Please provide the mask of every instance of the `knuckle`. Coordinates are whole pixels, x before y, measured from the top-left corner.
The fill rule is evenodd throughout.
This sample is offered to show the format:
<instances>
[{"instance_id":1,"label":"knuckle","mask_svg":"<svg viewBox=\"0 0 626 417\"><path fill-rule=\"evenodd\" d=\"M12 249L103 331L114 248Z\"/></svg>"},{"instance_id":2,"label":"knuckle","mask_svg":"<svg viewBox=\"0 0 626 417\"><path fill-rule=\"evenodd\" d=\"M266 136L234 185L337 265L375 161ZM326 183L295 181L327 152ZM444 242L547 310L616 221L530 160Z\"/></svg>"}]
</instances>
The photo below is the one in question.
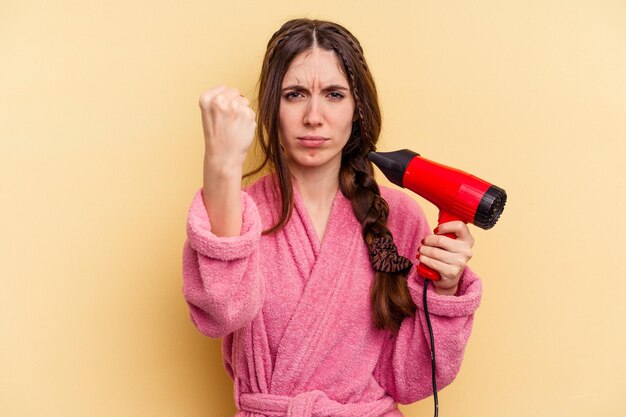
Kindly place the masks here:
<instances>
[{"instance_id":1,"label":"knuckle","mask_svg":"<svg viewBox=\"0 0 626 417\"><path fill-rule=\"evenodd\" d=\"M206 93L199 96L198 102L200 107L206 109L209 103L209 99Z\"/></svg>"},{"instance_id":2,"label":"knuckle","mask_svg":"<svg viewBox=\"0 0 626 417\"><path fill-rule=\"evenodd\" d=\"M212 107L221 111L225 111L228 110L229 104L229 103L225 98L225 97L221 95L217 95L212 101Z\"/></svg>"},{"instance_id":3,"label":"knuckle","mask_svg":"<svg viewBox=\"0 0 626 417\"><path fill-rule=\"evenodd\" d=\"M461 273L463 269L463 267L458 265L455 265L452 269L452 277L454 277L456 279Z\"/></svg>"},{"instance_id":4,"label":"knuckle","mask_svg":"<svg viewBox=\"0 0 626 417\"><path fill-rule=\"evenodd\" d=\"M459 256L455 258L453 262L451 262L451 266L455 271L460 268L461 268L465 265L465 261L463 256Z\"/></svg>"}]
</instances>

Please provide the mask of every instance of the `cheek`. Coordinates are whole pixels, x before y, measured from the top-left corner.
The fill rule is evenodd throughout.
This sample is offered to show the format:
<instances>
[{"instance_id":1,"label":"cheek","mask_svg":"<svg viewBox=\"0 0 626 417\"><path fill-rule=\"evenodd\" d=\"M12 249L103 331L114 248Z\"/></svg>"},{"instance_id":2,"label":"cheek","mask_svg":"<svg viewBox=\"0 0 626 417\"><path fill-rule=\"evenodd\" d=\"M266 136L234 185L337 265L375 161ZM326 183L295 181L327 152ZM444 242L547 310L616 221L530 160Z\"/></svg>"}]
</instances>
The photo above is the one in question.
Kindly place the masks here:
<instances>
[{"instance_id":1,"label":"cheek","mask_svg":"<svg viewBox=\"0 0 626 417\"><path fill-rule=\"evenodd\" d=\"M294 126L295 121L296 123L297 116L293 110L293 109L288 110L283 108L282 107L279 111L278 126L280 131L287 132L291 126Z\"/></svg>"},{"instance_id":2,"label":"cheek","mask_svg":"<svg viewBox=\"0 0 626 417\"><path fill-rule=\"evenodd\" d=\"M333 116L333 123L335 127L343 132L347 132L348 136L351 131L352 127L354 114L352 110L348 108L343 110L340 112L336 112Z\"/></svg>"},{"instance_id":3,"label":"cheek","mask_svg":"<svg viewBox=\"0 0 626 417\"><path fill-rule=\"evenodd\" d=\"M338 122L343 125L351 125L354 118L355 112L355 108L354 104L350 103L345 103L345 105L340 107L335 113L335 117Z\"/></svg>"}]
</instances>

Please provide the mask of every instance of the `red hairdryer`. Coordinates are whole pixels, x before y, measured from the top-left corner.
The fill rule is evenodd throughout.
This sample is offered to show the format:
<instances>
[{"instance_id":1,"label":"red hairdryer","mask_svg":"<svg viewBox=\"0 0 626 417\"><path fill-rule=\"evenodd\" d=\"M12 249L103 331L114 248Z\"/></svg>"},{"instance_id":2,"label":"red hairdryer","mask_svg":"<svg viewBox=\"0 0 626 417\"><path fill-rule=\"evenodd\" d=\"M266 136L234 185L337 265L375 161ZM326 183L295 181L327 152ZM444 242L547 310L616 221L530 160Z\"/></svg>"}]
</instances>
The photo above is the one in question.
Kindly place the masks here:
<instances>
[{"instance_id":1,"label":"red hairdryer","mask_svg":"<svg viewBox=\"0 0 626 417\"><path fill-rule=\"evenodd\" d=\"M369 158L383 173L391 182L399 186L407 188L418 194L438 207L439 211L438 224L456 220L460 220L466 223L471 223L483 229L489 229L494 226L503 211L507 197L505 190L465 172L430 161L407 149L391 152L370 152ZM418 264L418 274L426 279L435 280L441 279L439 273L423 264ZM456 238L455 234L444 234L449 237Z\"/></svg>"}]
</instances>

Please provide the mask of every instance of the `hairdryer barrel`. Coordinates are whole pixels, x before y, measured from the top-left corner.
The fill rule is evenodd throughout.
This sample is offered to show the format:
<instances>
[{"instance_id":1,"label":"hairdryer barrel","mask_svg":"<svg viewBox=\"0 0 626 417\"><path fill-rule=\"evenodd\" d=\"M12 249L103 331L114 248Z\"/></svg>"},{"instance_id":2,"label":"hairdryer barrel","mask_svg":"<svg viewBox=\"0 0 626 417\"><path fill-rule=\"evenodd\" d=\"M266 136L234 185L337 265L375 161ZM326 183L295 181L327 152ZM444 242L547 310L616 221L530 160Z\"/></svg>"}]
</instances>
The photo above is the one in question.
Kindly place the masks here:
<instances>
[{"instance_id":1,"label":"hairdryer barrel","mask_svg":"<svg viewBox=\"0 0 626 417\"><path fill-rule=\"evenodd\" d=\"M369 157L372 162L377 165L386 177L394 184L410 189L436 205L440 211L451 215L457 219L467 223L471 223L484 229L489 229L495 225L504 208L507 196L505 190L498 187L465 172L430 161L407 149L393 152L371 152Z\"/></svg>"},{"instance_id":2,"label":"hairdryer barrel","mask_svg":"<svg viewBox=\"0 0 626 417\"><path fill-rule=\"evenodd\" d=\"M407 188L420 195L438 207L439 211L438 224L455 220L460 220L466 223L471 223L483 229L489 229L494 226L503 211L507 197L505 190L460 170L445 166L423 158L418 154L407 149L391 152L370 152L369 159L376 165L391 182L399 186ZM439 279L438 274L422 274L422 269L417 270L428 279Z\"/></svg>"}]
</instances>

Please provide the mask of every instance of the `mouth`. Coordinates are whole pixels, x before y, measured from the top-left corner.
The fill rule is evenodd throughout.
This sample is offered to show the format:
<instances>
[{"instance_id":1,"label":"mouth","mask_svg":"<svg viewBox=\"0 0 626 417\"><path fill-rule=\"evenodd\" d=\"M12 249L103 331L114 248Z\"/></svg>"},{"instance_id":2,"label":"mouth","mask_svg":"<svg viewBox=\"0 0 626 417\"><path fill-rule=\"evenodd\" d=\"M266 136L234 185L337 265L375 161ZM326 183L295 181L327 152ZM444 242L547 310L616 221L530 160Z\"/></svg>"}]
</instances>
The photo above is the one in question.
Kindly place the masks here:
<instances>
[{"instance_id":1,"label":"mouth","mask_svg":"<svg viewBox=\"0 0 626 417\"><path fill-rule=\"evenodd\" d=\"M319 136L304 136L302 137L297 137L298 140L300 144L306 147L309 147L314 148L323 146L325 142L329 140L330 139Z\"/></svg>"}]
</instances>

